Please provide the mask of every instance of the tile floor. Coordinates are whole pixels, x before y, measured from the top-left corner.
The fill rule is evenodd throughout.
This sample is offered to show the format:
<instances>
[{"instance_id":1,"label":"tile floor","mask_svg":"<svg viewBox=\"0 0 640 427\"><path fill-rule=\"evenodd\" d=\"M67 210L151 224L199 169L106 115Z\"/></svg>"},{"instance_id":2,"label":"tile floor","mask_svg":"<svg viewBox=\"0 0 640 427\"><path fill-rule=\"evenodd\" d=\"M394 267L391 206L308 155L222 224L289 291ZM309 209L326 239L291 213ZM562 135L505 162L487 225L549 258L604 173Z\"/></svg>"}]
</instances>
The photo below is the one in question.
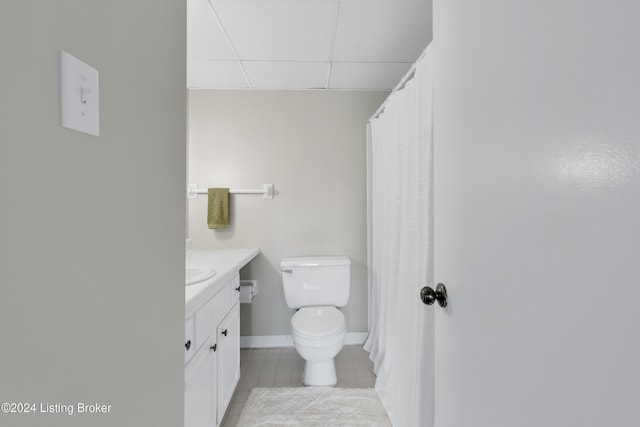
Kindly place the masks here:
<instances>
[{"instance_id":1,"label":"tile floor","mask_svg":"<svg viewBox=\"0 0 640 427\"><path fill-rule=\"evenodd\" d=\"M222 424L222 427L235 427L243 406L247 399L252 387L303 387L301 380L304 361L293 348L264 348L262 349L241 349L241 377ZM359 345L345 346L336 357L336 368L338 379L337 387L373 387L374 383L373 365L369 358L369 354Z\"/></svg>"}]
</instances>

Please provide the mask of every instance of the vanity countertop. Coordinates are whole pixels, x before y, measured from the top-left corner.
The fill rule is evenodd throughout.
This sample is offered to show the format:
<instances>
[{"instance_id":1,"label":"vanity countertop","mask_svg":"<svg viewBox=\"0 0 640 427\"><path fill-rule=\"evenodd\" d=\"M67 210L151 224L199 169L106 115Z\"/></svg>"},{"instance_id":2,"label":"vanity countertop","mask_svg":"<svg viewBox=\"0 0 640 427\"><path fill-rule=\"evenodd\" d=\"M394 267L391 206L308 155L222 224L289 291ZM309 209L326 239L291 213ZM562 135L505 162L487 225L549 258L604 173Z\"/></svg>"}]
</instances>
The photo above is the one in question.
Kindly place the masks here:
<instances>
[{"instance_id":1,"label":"vanity countertop","mask_svg":"<svg viewBox=\"0 0 640 427\"><path fill-rule=\"evenodd\" d=\"M188 318L193 315L195 311L212 297L216 295L233 277L237 272L259 254L260 250L256 248L241 248L239 249L199 250L191 250L186 253L187 265L194 264L204 264L212 268L216 271L216 275L209 279L193 285L186 286L185 291L185 317Z\"/></svg>"}]
</instances>

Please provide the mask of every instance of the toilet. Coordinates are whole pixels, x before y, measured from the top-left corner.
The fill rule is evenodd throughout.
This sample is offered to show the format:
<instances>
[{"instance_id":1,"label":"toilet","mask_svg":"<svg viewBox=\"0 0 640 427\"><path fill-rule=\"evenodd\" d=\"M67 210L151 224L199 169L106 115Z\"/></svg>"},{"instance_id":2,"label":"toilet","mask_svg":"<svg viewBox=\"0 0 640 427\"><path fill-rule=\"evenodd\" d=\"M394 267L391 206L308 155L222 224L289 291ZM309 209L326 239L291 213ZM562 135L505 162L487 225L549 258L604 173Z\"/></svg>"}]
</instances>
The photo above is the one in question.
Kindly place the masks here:
<instances>
[{"instance_id":1,"label":"toilet","mask_svg":"<svg viewBox=\"0 0 640 427\"><path fill-rule=\"evenodd\" d=\"M342 349L346 333L345 317L338 307L346 306L350 295L350 259L345 256L317 256L313 257L294 257L281 259L281 268L285 299L289 308L298 309L291 319L292 335L295 348L305 362L302 381L305 386L335 386L337 382L334 358Z\"/></svg>"}]
</instances>

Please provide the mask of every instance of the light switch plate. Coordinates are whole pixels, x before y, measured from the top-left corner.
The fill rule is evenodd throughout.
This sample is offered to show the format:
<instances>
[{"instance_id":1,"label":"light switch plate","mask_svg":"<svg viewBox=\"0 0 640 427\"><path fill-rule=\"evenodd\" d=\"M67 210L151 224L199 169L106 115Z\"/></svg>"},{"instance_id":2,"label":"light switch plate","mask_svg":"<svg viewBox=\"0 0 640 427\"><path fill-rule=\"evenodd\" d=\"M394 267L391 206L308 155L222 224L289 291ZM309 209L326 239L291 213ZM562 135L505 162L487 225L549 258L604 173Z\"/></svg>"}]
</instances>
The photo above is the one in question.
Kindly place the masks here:
<instances>
[{"instance_id":1,"label":"light switch plate","mask_svg":"<svg viewBox=\"0 0 640 427\"><path fill-rule=\"evenodd\" d=\"M66 128L96 136L99 136L99 94L98 71L64 51L60 51L60 86L61 108L61 125Z\"/></svg>"}]
</instances>

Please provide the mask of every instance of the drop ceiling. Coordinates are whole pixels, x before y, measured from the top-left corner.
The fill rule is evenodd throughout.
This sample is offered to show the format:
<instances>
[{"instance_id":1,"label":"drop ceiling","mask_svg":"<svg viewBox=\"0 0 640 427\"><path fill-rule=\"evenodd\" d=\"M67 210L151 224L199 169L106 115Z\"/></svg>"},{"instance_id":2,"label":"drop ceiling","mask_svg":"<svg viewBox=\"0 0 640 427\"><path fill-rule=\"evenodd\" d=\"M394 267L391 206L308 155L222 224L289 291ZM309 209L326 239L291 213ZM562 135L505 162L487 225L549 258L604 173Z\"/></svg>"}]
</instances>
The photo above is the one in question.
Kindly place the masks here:
<instances>
[{"instance_id":1,"label":"drop ceiling","mask_svg":"<svg viewBox=\"0 0 640 427\"><path fill-rule=\"evenodd\" d=\"M207 89L262 89L285 90L307 89L392 90L432 39L432 0L188 0L188 48L187 55L188 87Z\"/></svg>"}]
</instances>

